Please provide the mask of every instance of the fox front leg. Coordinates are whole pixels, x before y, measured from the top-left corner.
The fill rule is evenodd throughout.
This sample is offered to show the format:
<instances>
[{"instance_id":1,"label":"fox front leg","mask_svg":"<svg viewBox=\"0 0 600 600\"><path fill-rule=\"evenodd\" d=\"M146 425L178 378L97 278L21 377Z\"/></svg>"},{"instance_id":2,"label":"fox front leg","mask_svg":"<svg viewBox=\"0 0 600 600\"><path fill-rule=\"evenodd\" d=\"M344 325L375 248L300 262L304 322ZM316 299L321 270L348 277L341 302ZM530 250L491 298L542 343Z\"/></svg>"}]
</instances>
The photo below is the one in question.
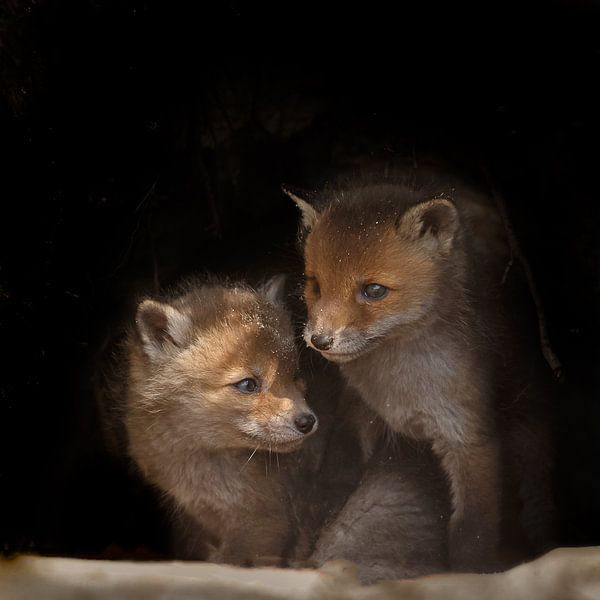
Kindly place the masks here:
<instances>
[{"instance_id":1,"label":"fox front leg","mask_svg":"<svg viewBox=\"0 0 600 600\"><path fill-rule=\"evenodd\" d=\"M284 566L286 546L289 541L289 524L284 515L275 514L262 516L253 512L249 512L229 525L222 533L222 542L218 551L214 556L215 562L219 562L241 566Z\"/></svg>"},{"instance_id":2,"label":"fox front leg","mask_svg":"<svg viewBox=\"0 0 600 600\"><path fill-rule=\"evenodd\" d=\"M440 457L445 471L449 479L452 498L452 510L449 533L449 554L452 571L477 572L494 570L497 564L500 525L501 477L499 442L492 438L465 445L446 445L433 447Z\"/></svg>"}]
</instances>

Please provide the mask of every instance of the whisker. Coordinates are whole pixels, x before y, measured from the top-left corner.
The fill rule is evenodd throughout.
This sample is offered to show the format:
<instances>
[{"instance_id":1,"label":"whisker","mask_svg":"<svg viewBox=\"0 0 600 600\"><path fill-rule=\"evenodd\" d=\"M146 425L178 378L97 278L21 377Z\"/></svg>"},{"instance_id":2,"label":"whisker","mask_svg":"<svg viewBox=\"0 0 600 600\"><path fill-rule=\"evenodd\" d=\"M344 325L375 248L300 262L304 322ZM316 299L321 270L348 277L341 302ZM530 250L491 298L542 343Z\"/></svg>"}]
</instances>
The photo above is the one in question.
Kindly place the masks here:
<instances>
[{"instance_id":1,"label":"whisker","mask_svg":"<svg viewBox=\"0 0 600 600\"><path fill-rule=\"evenodd\" d=\"M269 467L271 467L272 447L270 442L269 447Z\"/></svg>"},{"instance_id":2,"label":"whisker","mask_svg":"<svg viewBox=\"0 0 600 600\"><path fill-rule=\"evenodd\" d=\"M148 427L147 426L146 432L148 432L158 423L158 419L154 419Z\"/></svg>"},{"instance_id":3,"label":"whisker","mask_svg":"<svg viewBox=\"0 0 600 600\"><path fill-rule=\"evenodd\" d=\"M259 447L260 446L257 446L250 455L240 470L240 472L244 469L251 460L257 451Z\"/></svg>"}]
</instances>

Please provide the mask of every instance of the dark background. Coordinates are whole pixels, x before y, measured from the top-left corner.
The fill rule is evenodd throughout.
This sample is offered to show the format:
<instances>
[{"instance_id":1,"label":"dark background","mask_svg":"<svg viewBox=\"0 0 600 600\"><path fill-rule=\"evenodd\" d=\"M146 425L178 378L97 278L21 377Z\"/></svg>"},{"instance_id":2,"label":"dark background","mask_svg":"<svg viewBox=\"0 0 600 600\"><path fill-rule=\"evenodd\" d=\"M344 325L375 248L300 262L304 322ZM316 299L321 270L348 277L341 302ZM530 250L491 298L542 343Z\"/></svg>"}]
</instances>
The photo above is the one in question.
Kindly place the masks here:
<instances>
[{"instance_id":1,"label":"dark background","mask_svg":"<svg viewBox=\"0 0 600 600\"><path fill-rule=\"evenodd\" d=\"M201 2L78 0L3 0L0 4L0 339L3 352L0 381L1 489L0 548L6 551L112 556L144 547L149 554L164 551L164 532L151 495L101 453L89 381L89 367L106 334L139 294L197 271L261 275L299 266L295 245L297 211L278 189L281 181L311 187L335 170L371 153L410 158L433 152L463 166L488 166L504 193L513 225L530 260L546 310L552 342L566 369L567 383L557 386L559 481L562 544L600 544L598 343L600 308L598 229L600 101L600 10L590 2L535 3L481 2L475 7L457 3L396 2L393 9L376 3L348 4Z\"/></svg>"}]
</instances>

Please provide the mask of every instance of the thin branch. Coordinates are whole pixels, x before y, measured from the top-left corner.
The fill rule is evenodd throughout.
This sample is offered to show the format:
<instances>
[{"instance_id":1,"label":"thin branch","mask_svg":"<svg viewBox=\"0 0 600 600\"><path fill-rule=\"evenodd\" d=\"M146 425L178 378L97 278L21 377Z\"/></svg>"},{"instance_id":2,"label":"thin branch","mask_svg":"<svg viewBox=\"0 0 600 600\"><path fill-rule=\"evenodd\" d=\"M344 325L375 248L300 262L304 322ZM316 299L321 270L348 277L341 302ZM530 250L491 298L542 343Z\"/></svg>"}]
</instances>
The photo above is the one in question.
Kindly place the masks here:
<instances>
[{"instance_id":1,"label":"thin branch","mask_svg":"<svg viewBox=\"0 0 600 600\"><path fill-rule=\"evenodd\" d=\"M142 199L135 208L134 214L140 213L130 237L127 247L123 253L118 263L109 276L110 277L114 277L117 273L125 264L133 247L137 234L140 228L144 213L149 203L149 201L155 192L158 181L158 175Z\"/></svg>"},{"instance_id":2,"label":"thin branch","mask_svg":"<svg viewBox=\"0 0 600 600\"><path fill-rule=\"evenodd\" d=\"M548 333L546 318L541 298L537 288L531 268L521 248L509 218L504 199L497 186L488 168L484 165L482 168L503 223L508 240L511 257L504 272L502 283L506 281L508 272L515 260L521 265L528 283L529 290L535 305L538 319L538 326L541 348L544 358L553 371L554 375L558 381L563 382L565 376L564 369L559 359L552 349Z\"/></svg>"}]
</instances>

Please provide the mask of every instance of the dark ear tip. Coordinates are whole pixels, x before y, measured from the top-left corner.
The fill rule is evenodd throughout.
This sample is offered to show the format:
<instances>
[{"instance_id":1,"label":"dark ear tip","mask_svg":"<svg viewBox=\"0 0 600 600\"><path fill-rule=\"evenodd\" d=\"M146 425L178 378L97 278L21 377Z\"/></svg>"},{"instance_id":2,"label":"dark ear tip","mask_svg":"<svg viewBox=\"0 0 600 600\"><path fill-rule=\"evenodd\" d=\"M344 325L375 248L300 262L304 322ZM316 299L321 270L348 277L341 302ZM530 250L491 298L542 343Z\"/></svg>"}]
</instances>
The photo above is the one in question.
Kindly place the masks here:
<instances>
[{"instance_id":1,"label":"dark ear tip","mask_svg":"<svg viewBox=\"0 0 600 600\"><path fill-rule=\"evenodd\" d=\"M146 299L138 304L135 320L139 327L141 323L144 327L153 331L166 331L167 327L167 316L162 308L154 301L149 299Z\"/></svg>"},{"instance_id":2,"label":"dark ear tip","mask_svg":"<svg viewBox=\"0 0 600 600\"><path fill-rule=\"evenodd\" d=\"M422 233L429 228L436 236L442 229L452 229L457 221L458 213L455 204L449 200L444 198L431 200L429 205L422 216L422 220L423 226Z\"/></svg>"},{"instance_id":3,"label":"dark ear tip","mask_svg":"<svg viewBox=\"0 0 600 600\"><path fill-rule=\"evenodd\" d=\"M432 207L436 206L440 207L444 206L452 210L456 210L456 204L452 198L443 196L439 197L433 198L427 202L432 205Z\"/></svg>"},{"instance_id":4,"label":"dark ear tip","mask_svg":"<svg viewBox=\"0 0 600 600\"><path fill-rule=\"evenodd\" d=\"M443 198L435 198L425 203L426 207L424 213L427 214L436 215L441 218L447 218L456 219L458 216L458 210L454 201L449 198L441 197Z\"/></svg>"},{"instance_id":5,"label":"dark ear tip","mask_svg":"<svg viewBox=\"0 0 600 600\"><path fill-rule=\"evenodd\" d=\"M404 230L410 237L422 238L428 232L434 236L443 240L451 240L460 226L460 222L458 210L455 204L451 199L444 197L438 197L418 203L409 209L397 219L396 225L399 230Z\"/></svg>"},{"instance_id":6,"label":"dark ear tip","mask_svg":"<svg viewBox=\"0 0 600 600\"><path fill-rule=\"evenodd\" d=\"M157 302L149 298L145 298L138 303L136 311L136 319L143 316L148 313L156 312L159 308Z\"/></svg>"},{"instance_id":7,"label":"dark ear tip","mask_svg":"<svg viewBox=\"0 0 600 600\"><path fill-rule=\"evenodd\" d=\"M310 205L310 195L307 191L300 188L296 186L286 183L282 183L280 186L281 191L286 195L296 201L300 200Z\"/></svg>"}]
</instances>

